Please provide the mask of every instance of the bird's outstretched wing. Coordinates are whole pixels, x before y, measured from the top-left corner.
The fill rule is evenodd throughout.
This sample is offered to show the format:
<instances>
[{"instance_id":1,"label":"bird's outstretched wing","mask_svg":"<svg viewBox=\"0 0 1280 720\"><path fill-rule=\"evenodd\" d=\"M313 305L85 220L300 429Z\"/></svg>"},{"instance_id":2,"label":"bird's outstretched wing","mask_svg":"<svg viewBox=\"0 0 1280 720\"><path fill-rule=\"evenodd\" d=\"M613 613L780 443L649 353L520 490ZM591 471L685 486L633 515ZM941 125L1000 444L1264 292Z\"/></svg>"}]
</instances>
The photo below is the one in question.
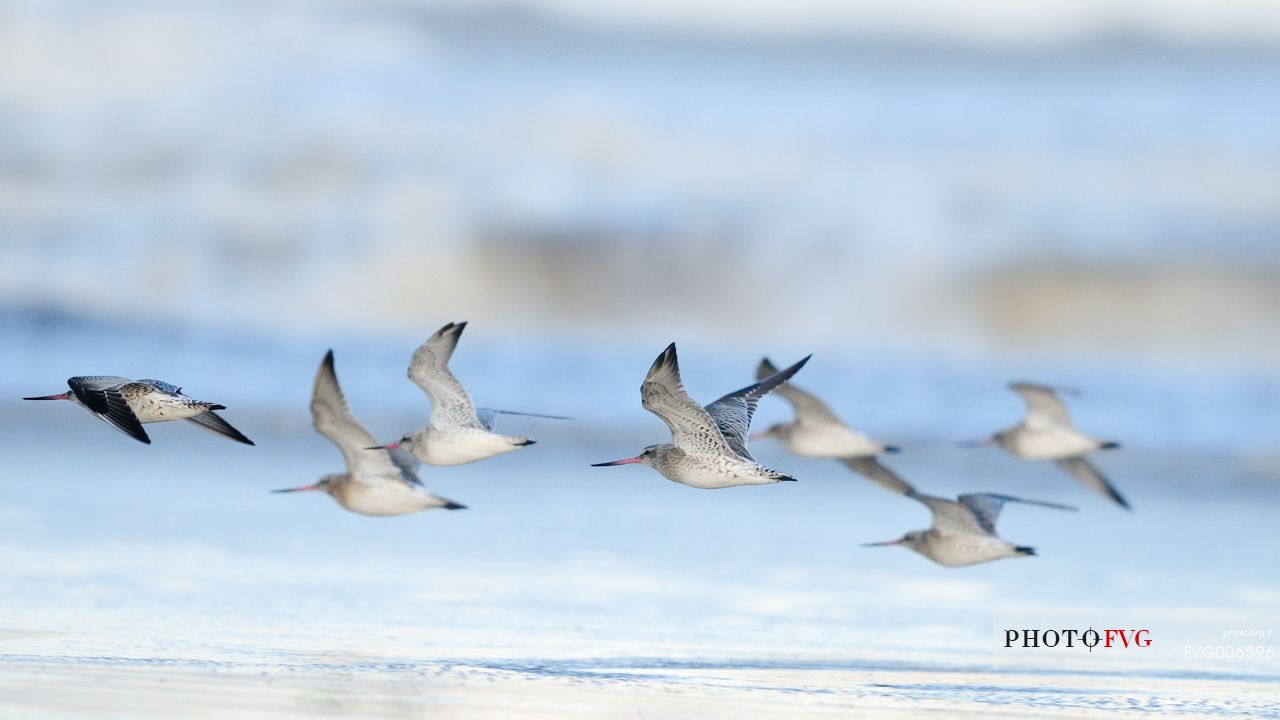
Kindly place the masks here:
<instances>
[{"instance_id":1,"label":"bird's outstretched wing","mask_svg":"<svg viewBox=\"0 0 1280 720\"><path fill-rule=\"evenodd\" d=\"M213 410L210 410L187 419L188 421L214 433L251 446L256 444L239 431Z\"/></svg>"},{"instance_id":2,"label":"bird's outstretched wing","mask_svg":"<svg viewBox=\"0 0 1280 720\"><path fill-rule=\"evenodd\" d=\"M336 377L333 352L329 350L317 371L313 388L311 407L315 429L336 445L343 454L349 473L354 481L370 484L399 480L417 484L416 476L411 465L406 468L407 461L396 463L395 450L371 449L380 444L355 418L349 407Z\"/></svg>"},{"instance_id":3,"label":"bird's outstretched wing","mask_svg":"<svg viewBox=\"0 0 1280 720\"><path fill-rule=\"evenodd\" d=\"M121 388L132 381L125 378L114 376L81 376L68 378L68 384L78 399L98 417L119 430L139 441L147 444L151 442L141 423L121 392Z\"/></svg>"},{"instance_id":4,"label":"bird's outstretched wing","mask_svg":"<svg viewBox=\"0 0 1280 720\"><path fill-rule=\"evenodd\" d=\"M971 511L955 501L947 499L915 492L910 492L908 496L924 504L930 511L933 517L933 530L943 534L991 534L978 523Z\"/></svg>"},{"instance_id":5,"label":"bird's outstretched wing","mask_svg":"<svg viewBox=\"0 0 1280 720\"><path fill-rule=\"evenodd\" d=\"M761 397L782 385L805 365L811 356L807 356L798 362L755 383L730 393L707 405L705 409L713 420L723 436L726 443L737 455L751 460L747 447L747 438L751 420Z\"/></svg>"},{"instance_id":6,"label":"bird's outstretched wing","mask_svg":"<svg viewBox=\"0 0 1280 720\"><path fill-rule=\"evenodd\" d=\"M642 406L665 421L671 432L673 443L686 452L696 455L718 455L729 449L724 436L710 414L689 396L681 381L675 344L671 342L653 363L641 387Z\"/></svg>"},{"instance_id":7,"label":"bird's outstretched wing","mask_svg":"<svg viewBox=\"0 0 1280 720\"><path fill-rule=\"evenodd\" d=\"M1127 510L1131 510L1129 503L1124 498L1097 468L1082 457L1075 457L1057 460L1057 464L1090 489L1110 499Z\"/></svg>"},{"instance_id":8,"label":"bird's outstretched wing","mask_svg":"<svg viewBox=\"0 0 1280 720\"><path fill-rule=\"evenodd\" d=\"M1005 503L1012 502L1035 505L1073 512L1078 508L1067 505L1043 501L1024 499L1006 495L990 493L981 493L977 494L967 494L959 496L959 504L967 508L978 525L988 534L995 534L995 525L1001 510Z\"/></svg>"},{"instance_id":9,"label":"bird's outstretched wing","mask_svg":"<svg viewBox=\"0 0 1280 720\"><path fill-rule=\"evenodd\" d=\"M492 432L494 430L498 416L505 415L540 418L546 419L569 420L573 419L569 417L554 415L486 408L476 408L476 414L479 421L485 430Z\"/></svg>"},{"instance_id":10,"label":"bird's outstretched wing","mask_svg":"<svg viewBox=\"0 0 1280 720\"><path fill-rule=\"evenodd\" d=\"M1028 408L1023 421L1030 430L1043 430L1060 427L1072 427L1072 421L1069 413L1058 393L1078 394L1075 390L1023 382L1013 382L1008 387L1022 397Z\"/></svg>"},{"instance_id":11,"label":"bird's outstretched wing","mask_svg":"<svg viewBox=\"0 0 1280 720\"><path fill-rule=\"evenodd\" d=\"M788 382L777 387L775 391L792 405L797 422L803 424L826 425L830 424L843 425L842 421L827 404L816 396ZM779 371L767 357L762 359L757 369L756 378L762 380Z\"/></svg>"},{"instance_id":12,"label":"bird's outstretched wing","mask_svg":"<svg viewBox=\"0 0 1280 720\"><path fill-rule=\"evenodd\" d=\"M873 456L839 458L841 462L854 471L893 493L905 495L913 493L915 488L894 472L882 464Z\"/></svg>"},{"instance_id":13,"label":"bird's outstretched wing","mask_svg":"<svg viewBox=\"0 0 1280 720\"><path fill-rule=\"evenodd\" d=\"M416 350L411 359L407 373L408 377L426 392L432 404L429 424L436 428L463 427L484 428L465 389L448 368L448 363L467 322L455 323L451 322L440 329Z\"/></svg>"}]
</instances>

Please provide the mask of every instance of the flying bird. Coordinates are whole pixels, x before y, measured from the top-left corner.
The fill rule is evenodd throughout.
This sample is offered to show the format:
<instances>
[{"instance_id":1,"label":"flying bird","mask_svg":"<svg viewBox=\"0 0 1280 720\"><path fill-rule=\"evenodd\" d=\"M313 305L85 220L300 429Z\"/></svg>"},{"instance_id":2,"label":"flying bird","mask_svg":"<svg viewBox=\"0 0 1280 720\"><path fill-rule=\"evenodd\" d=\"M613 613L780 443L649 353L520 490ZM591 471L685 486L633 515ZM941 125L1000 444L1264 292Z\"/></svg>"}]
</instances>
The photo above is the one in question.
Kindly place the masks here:
<instances>
[{"instance_id":1,"label":"flying bird","mask_svg":"<svg viewBox=\"0 0 1280 720\"><path fill-rule=\"evenodd\" d=\"M404 435L398 442L370 448L401 449L409 451L420 461L429 465L444 466L467 464L536 444L531 438L502 435L493 432L498 415L514 415L564 420L568 417L475 407L466 390L448 368L448 363L467 322L451 323L440 329L414 352L408 368L407 376L426 393L431 402L431 412L426 427Z\"/></svg>"},{"instance_id":2,"label":"flying bird","mask_svg":"<svg viewBox=\"0 0 1280 720\"><path fill-rule=\"evenodd\" d=\"M986 439L961 443L961 447L975 447L995 444L1017 457L1030 460L1053 460L1062 468L1090 489L1108 498L1127 510L1131 509L1130 505L1101 472L1083 456L1093 451L1118 448L1120 443L1092 438L1076 430L1066 407L1058 393L1078 395L1078 391L1066 388L1015 381L1008 386L1026 402L1027 412L1018 425L996 433Z\"/></svg>"},{"instance_id":3,"label":"flying bird","mask_svg":"<svg viewBox=\"0 0 1280 720\"><path fill-rule=\"evenodd\" d=\"M933 523L930 529L907 532L901 539L886 542L868 543L863 547L902 545L941 565L951 567L977 564L1003 558L1036 555L1034 547L1016 545L996 536L995 525L1004 503L1013 502L1037 505L1061 510L1076 511L1072 506L989 493L960 495L957 501L921 494L912 491L907 495L926 505L932 513Z\"/></svg>"},{"instance_id":4,"label":"flying bird","mask_svg":"<svg viewBox=\"0 0 1280 720\"><path fill-rule=\"evenodd\" d=\"M424 487L416 473L417 461L406 451L390 448L371 453L368 448L376 442L351 412L336 378L333 352L329 350L319 368L315 378L311 408L315 429L341 450L347 467L346 473L324 475L316 484L271 491L278 493L324 491L344 508L355 513L372 516L385 516L405 514L433 508L464 509L464 505L433 494Z\"/></svg>"},{"instance_id":5,"label":"flying bird","mask_svg":"<svg viewBox=\"0 0 1280 720\"><path fill-rule=\"evenodd\" d=\"M183 394L180 387L166 382L151 379L133 380L116 376L76 376L68 379L69 392L44 396L22 398L26 400L68 400L87 409L96 416L122 432L145 444L152 443L142 424L181 420L187 420L207 430L247 445L255 445L252 441L237 430L214 411L226 409L224 405L196 400Z\"/></svg>"},{"instance_id":6,"label":"flying bird","mask_svg":"<svg viewBox=\"0 0 1280 720\"><path fill-rule=\"evenodd\" d=\"M600 467L638 463L650 466L670 480L697 488L711 489L792 481L796 478L760 465L747 450L748 431L751 419L760 398L792 377L809 360L808 356L791 366L761 381L726 395L705 407L698 405L686 392L680 378L675 344L671 343L653 363L641 387L642 406L663 420L671 431L672 443L647 446L638 456L594 465Z\"/></svg>"},{"instance_id":7,"label":"flying bird","mask_svg":"<svg viewBox=\"0 0 1280 720\"><path fill-rule=\"evenodd\" d=\"M899 448L873 440L845 424L823 400L787 381L778 387L775 392L790 403L796 418L791 422L774 424L763 431L752 435L750 439L776 438L788 449L801 457L836 459L855 472L896 494L906 494L912 490L912 486L880 462L876 456L882 453L897 453ZM778 369L765 357L758 366L756 376L759 381L775 374Z\"/></svg>"}]
</instances>

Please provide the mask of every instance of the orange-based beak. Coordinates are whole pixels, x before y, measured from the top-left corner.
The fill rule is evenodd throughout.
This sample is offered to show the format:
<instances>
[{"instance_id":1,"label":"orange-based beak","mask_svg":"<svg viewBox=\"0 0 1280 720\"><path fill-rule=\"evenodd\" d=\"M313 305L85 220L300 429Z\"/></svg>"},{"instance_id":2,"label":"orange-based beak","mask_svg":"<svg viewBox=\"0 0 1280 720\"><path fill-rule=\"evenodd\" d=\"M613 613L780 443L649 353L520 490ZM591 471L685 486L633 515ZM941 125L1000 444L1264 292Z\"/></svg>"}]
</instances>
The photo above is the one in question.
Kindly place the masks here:
<instances>
[{"instance_id":1,"label":"orange-based beak","mask_svg":"<svg viewBox=\"0 0 1280 720\"><path fill-rule=\"evenodd\" d=\"M289 488L272 490L271 493L286 493L310 491L316 491L321 489L321 485L318 483L314 484Z\"/></svg>"},{"instance_id":2,"label":"orange-based beak","mask_svg":"<svg viewBox=\"0 0 1280 720\"><path fill-rule=\"evenodd\" d=\"M591 467L602 467L615 466L629 464L634 464L642 462L638 456L636 457L628 458L607 462L592 464Z\"/></svg>"},{"instance_id":3,"label":"orange-based beak","mask_svg":"<svg viewBox=\"0 0 1280 720\"><path fill-rule=\"evenodd\" d=\"M64 393L52 395L32 397L24 397L23 400L69 400L71 396L70 392L64 392Z\"/></svg>"}]
</instances>

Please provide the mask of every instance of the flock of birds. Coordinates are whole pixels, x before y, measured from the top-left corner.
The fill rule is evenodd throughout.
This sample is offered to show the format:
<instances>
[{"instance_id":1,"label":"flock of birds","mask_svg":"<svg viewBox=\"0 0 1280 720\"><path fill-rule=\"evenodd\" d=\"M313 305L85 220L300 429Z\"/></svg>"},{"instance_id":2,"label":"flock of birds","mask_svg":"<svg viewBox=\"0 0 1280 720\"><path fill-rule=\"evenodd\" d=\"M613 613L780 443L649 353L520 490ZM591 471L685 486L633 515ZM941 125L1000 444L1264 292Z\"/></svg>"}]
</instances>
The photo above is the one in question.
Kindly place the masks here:
<instances>
[{"instance_id":1,"label":"flock of birds","mask_svg":"<svg viewBox=\"0 0 1280 720\"><path fill-rule=\"evenodd\" d=\"M642 406L662 419L671 431L671 442L647 446L636 456L593 465L597 467L644 463L674 482L705 490L795 480L792 476L760 465L747 450L748 439L776 438L797 456L835 459L888 490L926 505L934 519L930 529L909 532L895 540L867 546L904 546L943 566L961 566L1036 553L1032 547L1016 545L996 535L995 525L1003 505L1012 502L1073 511L1070 506L991 493L964 494L954 501L921 493L878 460L880 455L898 452L894 447L871 439L847 426L820 398L793 385L789 380L810 360L808 356L779 371L766 357L757 368L757 381L703 406L691 399L681 381L674 342L655 359L641 386ZM400 515L434 508L462 509L466 506L431 493L416 475L419 464L446 466L470 463L533 445L534 439L495 433L496 417L504 414L568 420L560 416L477 408L447 365L467 323L447 323L413 353L407 376L427 394L432 406L426 426L388 444L379 443L355 418L337 381L332 350L326 354L315 377L311 407L315 428L342 451L348 471L324 476L314 484L272 491L282 493L322 491L348 511L374 516ZM150 443L144 424L182 419L243 444L255 444L216 413L225 406L193 399L168 382L110 376L76 376L66 381L71 391L24 400L70 400L140 442ZM964 446L996 445L1019 458L1054 461L1083 483L1128 510L1129 504L1084 456L1094 451L1116 448L1118 443L1091 438L1077 431L1060 396L1069 389L1020 382L1009 385L1028 405L1020 424ZM750 422L761 398L775 391L793 406L795 419L749 436Z\"/></svg>"}]
</instances>

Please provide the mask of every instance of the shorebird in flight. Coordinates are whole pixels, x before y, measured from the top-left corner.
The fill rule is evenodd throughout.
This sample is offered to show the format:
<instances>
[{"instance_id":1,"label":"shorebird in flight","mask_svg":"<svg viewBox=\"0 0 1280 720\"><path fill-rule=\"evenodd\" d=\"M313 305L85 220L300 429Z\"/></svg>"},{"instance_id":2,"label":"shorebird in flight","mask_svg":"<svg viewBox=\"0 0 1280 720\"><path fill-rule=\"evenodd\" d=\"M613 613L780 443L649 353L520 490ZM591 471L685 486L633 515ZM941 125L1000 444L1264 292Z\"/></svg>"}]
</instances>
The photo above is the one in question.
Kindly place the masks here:
<instances>
[{"instance_id":1,"label":"shorebird in flight","mask_svg":"<svg viewBox=\"0 0 1280 720\"><path fill-rule=\"evenodd\" d=\"M933 523L931 529L907 532L901 539L886 542L866 543L864 547L902 545L941 565L952 567L976 564L1008 557L1036 555L1034 547L1016 545L996 536L995 525L1003 505L1008 502L1030 504L1062 510L1075 511L1075 507L990 493L960 495L957 501L921 494L914 492L906 494L927 506L932 513Z\"/></svg>"},{"instance_id":2,"label":"shorebird in flight","mask_svg":"<svg viewBox=\"0 0 1280 720\"><path fill-rule=\"evenodd\" d=\"M790 451L803 457L838 460L852 470L896 494L907 494L913 487L891 470L879 462L876 455L883 453L897 453L898 448L873 440L846 425L824 401L787 381L778 387L775 392L789 402L794 410L795 418L793 422L775 424L763 431L752 435L750 439L777 438ZM757 368L757 379L761 380L777 373L777 368L765 357Z\"/></svg>"},{"instance_id":3,"label":"shorebird in flight","mask_svg":"<svg viewBox=\"0 0 1280 720\"><path fill-rule=\"evenodd\" d=\"M651 366L641 389L643 407L661 418L671 430L672 443L647 446L638 456L594 465L598 467L638 463L650 466L670 480L697 488L710 489L791 481L795 478L761 465L752 458L746 447L750 422L760 398L792 377L809 360L808 356L788 368L754 384L728 394L705 407L698 405L686 392L680 378L675 344L671 343Z\"/></svg>"},{"instance_id":4,"label":"shorebird in flight","mask_svg":"<svg viewBox=\"0 0 1280 720\"><path fill-rule=\"evenodd\" d=\"M1027 412L1019 424L981 440L961 443L961 447L974 447L995 444L1017 457L1032 460L1052 460L1090 489L1110 499L1127 510L1131 509L1129 504L1096 467L1087 461L1083 455L1093 451L1119 448L1119 443L1092 438L1077 431L1059 394L1079 395L1078 390L1021 382L1014 382L1008 386L1026 402Z\"/></svg>"},{"instance_id":5,"label":"shorebird in flight","mask_svg":"<svg viewBox=\"0 0 1280 720\"><path fill-rule=\"evenodd\" d=\"M181 388L166 382L149 379L135 380L114 376L76 376L68 379L69 392L44 396L22 398L26 400L68 400L87 409L96 416L122 432L145 444L152 443L142 424L179 420L187 420L207 430L247 445L255 445L252 441L237 430L214 411L226 408L220 404L196 400L183 394Z\"/></svg>"},{"instance_id":6,"label":"shorebird in flight","mask_svg":"<svg viewBox=\"0 0 1280 720\"><path fill-rule=\"evenodd\" d=\"M324 491L346 510L369 516L385 516L405 514L433 508L464 509L463 505L433 494L426 489L415 474L417 462L406 450L388 449L372 452L368 449L376 441L352 414L335 375L333 353L329 350L318 370L314 382L311 408L315 429L341 450L347 467L347 473L325 475L316 484L271 491L278 493L310 491Z\"/></svg>"},{"instance_id":7,"label":"shorebird in flight","mask_svg":"<svg viewBox=\"0 0 1280 720\"><path fill-rule=\"evenodd\" d=\"M407 373L409 378L424 390L431 402L431 412L426 427L404 435L398 442L370 448L403 449L412 453L418 460L429 465L446 466L466 464L509 452L536 443L531 438L502 435L492 432L499 414L567 420L571 418L559 416L480 408L476 408L465 389L448 368L448 363L467 322L451 322L432 335L412 356Z\"/></svg>"}]
</instances>

